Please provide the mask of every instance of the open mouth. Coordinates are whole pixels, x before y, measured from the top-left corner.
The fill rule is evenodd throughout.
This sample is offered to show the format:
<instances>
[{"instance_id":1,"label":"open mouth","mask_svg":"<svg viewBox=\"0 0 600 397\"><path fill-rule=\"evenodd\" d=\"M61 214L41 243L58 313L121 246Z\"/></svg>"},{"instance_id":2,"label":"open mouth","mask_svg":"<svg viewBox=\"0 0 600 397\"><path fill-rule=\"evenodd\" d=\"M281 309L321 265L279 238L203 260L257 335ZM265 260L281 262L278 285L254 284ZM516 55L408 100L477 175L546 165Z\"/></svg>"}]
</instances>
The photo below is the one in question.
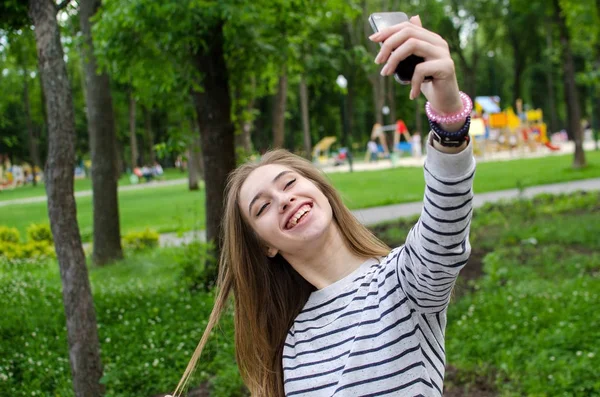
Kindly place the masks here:
<instances>
[{"instance_id":1,"label":"open mouth","mask_svg":"<svg viewBox=\"0 0 600 397\"><path fill-rule=\"evenodd\" d=\"M302 205L290 218L286 224L286 229L288 230L293 228L304 221L312 209L312 203L308 203Z\"/></svg>"}]
</instances>

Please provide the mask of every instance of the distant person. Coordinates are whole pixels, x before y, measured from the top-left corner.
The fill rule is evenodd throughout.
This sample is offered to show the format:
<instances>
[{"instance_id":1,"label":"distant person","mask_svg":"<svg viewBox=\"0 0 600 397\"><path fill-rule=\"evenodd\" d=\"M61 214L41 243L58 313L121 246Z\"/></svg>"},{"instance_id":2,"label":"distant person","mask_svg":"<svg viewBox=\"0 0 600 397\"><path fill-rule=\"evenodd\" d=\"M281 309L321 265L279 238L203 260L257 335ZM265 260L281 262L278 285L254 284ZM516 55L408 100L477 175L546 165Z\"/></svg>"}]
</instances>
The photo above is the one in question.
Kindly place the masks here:
<instances>
[{"instance_id":1,"label":"distant person","mask_svg":"<svg viewBox=\"0 0 600 397\"><path fill-rule=\"evenodd\" d=\"M141 168L141 171L142 175L145 179L147 183L148 182L153 179L153 172L151 168L145 165Z\"/></svg>"},{"instance_id":2,"label":"distant person","mask_svg":"<svg viewBox=\"0 0 600 397\"><path fill-rule=\"evenodd\" d=\"M367 151L369 159L369 162L376 162L378 158L378 151L379 153L377 142L376 144L375 139L370 139L367 145Z\"/></svg>"},{"instance_id":3,"label":"distant person","mask_svg":"<svg viewBox=\"0 0 600 397\"><path fill-rule=\"evenodd\" d=\"M402 57L410 54L392 52L411 39L412 50L423 57L422 76L434 76L434 81L421 84L421 79L414 79L410 97L415 98L423 91L428 101L425 109L433 130L427 140L427 157L424 171L426 188L421 217L408 234L405 243L391 250L355 218L329 180L311 162L283 150L266 153L259 162L249 162L236 169L230 176L224 204L222 246L215 303L203 336L176 391L177 395L187 382L212 331L223 313L234 313L236 362L250 395L264 397L294 396L313 397L373 395L402 396L442 396L446 356L444 346L446 315L454 283L470 255L469 230L471 222L475 165L468 133L471 100L459 90L451 55L443 38L423 28L418 17L412 17L411 22L392 26L370 37L373 42L384 43L375 61L386 64L381 74L392 75ZM392 178L387 182L402 190L403 180ZM358 178L370 178L368 172Z\"/></svg>"},{"instance_id":4,"label":"distant person","mask_svg":"<svg viewBox=\"0 0 600 397\"><path fill-rule=\"evenodd\" d=\"M152 167L152 172L155 177L161 177L165 174L164 173L162 166L157 162L155 162L153 168Z\"/></svg>"}]
</instances>

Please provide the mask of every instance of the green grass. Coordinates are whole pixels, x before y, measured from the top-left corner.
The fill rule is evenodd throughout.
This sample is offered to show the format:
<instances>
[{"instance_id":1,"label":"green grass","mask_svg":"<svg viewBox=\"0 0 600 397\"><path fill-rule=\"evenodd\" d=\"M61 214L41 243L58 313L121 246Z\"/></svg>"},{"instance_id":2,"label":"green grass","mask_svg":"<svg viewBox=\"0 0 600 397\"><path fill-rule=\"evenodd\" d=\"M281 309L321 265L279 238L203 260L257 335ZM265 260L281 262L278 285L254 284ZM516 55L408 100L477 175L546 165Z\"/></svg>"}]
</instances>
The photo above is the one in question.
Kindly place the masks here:
<instances>
[{"instance_id":1,"label":"green grass","mask_svg":"<svg viewBox=\"0 0 600 397\"><path fill-rule=\"evenodd\" d=\"M554 183L583 179L600 177L600 152L589 152L585 153L588 161L588 167L582 170L571 169L572 155L517 160L500 162L487 162L478 164L474 184L474 188L477 193ZM389 169L378 171L330 174L330 179L342 194L348 206L353 209L363 208L422 200L424 185L423 170L419 167Z\"/></svg>"},{"instance_id":2,"label":"green grass","mask_svg":"<svg viewBox=\"0 0 600 397\"><path fill-rule=\"evenodd\" d=\"M161 232L169 232L181 230L188 230L202 227L205 213L204 196L203 191L189 191L186 185L176 185L140 190L119 192L119 209L122 234L134 231L139 231L148 228ZM17 228L21 232L21 236L25 236L25 230L31 223L47 223L47 202L0 207L0 212L2 219L2 224ZM92 196L77 198L77 216L83 241L91 241L93 218Z\"/></svg>"},{"instance_id":3,"label":"green grass","mask_svg":"<svg viewBox=\"0 0 600 397\"><path fill-rule=\"evenodd\" d=\"M41 183L36 186L26 185L28 186L20 187L10 190L6 190L0 191L0 202L3 201L34 197L46 197L45 187L43 183ZM165 169L163 180L169 180L186 178L187 174L172 168L170 169ZM78 179L74 181L74 187L76 192L88 190L91 190L92 186L91 179L86 178L84 179ZM130 178L126 175L122 175L118 182L119 186L126 186L131 185Z\"/></svg>"},{"instance_id":4,"label":"green grass","mask_svg":"<svg viewBox=\"0 0 600 397\"><path fill-rule=\"evenodd\" d=\"M149 396L173 391L182 374L207 322L214 298L211 292L191 293L181 282L181 249L163 249L140 255L130 255L128 260L103 268L91 267L89 275L94 297L104 374L103 380L109 396ZM57 264L52 262L47 264L0 264L0 304L4 310L0 320L0 396L73 396L68 357L64 310L62 304L61 283ZM221 378L212 380L213 388L221 396L236 396L241 386L234 359L233 344L232 316L226 313L219 329L215 331L199 365L193 384L207 379L209 374L221 373Z\"/></svg>"},{"instance_id":5,"label":"green grass","mask_svg":"<svg viewBox=\"0 0 600 397\"><path fill-rule=\"evenodd\" d=\"M122 233L137 231L150 227L160 232L182 231L204 227L204 192L188 192L185 184L180 186L157 187L153 186L143 190L120 192L119 199ZM589 166L582 170L571 170L572 156L555 156L551 157L479 164L474 184L477 193L506 189L597 177L600 177L600 152L586 152ZM422 200L424 186L423 171L420 167L410 167L368 172L342 173L330 174L330 179L342 195L348 207L354 209ZM0 224L18 228L23 236L27 226L33 223L47 223L47 211L46 203L33 203L29 204L0 207ZM79 223L83 239L88 242L92 233L92 204L91 197L82 197L77 199Z\"/></svg>"}]
</instances>

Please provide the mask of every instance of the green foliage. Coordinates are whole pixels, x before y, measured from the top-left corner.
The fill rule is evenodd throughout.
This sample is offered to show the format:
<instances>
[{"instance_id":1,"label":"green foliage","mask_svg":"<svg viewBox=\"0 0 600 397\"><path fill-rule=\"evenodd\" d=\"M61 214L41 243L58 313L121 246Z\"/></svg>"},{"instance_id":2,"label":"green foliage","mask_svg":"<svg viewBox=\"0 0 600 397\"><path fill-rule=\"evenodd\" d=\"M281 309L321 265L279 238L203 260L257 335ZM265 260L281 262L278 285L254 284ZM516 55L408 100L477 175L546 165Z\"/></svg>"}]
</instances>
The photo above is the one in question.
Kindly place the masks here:
<instances>
[{"instance_id":1,"label":"green foliage","mask_svg":"<svg viewBox=\"0 0 600 397\"><path fill-rule=\"evenodd\" d=\"M12 227L0 226L0 241L4 242L15 243L19 243L20 241L20 234L18 230L18 229Z\"/></svg>"},{"instance_id":2,"label":"green foliage","mask_svg":"<svg viewBox=\"0 0 600 397\"><path fill-rule=\"evenodd\" d=\"M212 245L194 241L182 247L175 259L181 268L180 279L182 284L186 286L191 291L209 291L214 285L214 281L216 277L213 270L217 267L217 261L214 255L214 248Z\"/></svg>"},{"instance_id":3,"label":"green foliage","mask_svg":"<svg viewBox=\"0 0 600 397\"><path fill-rule=\"evenodd\" d=\"M39 224L41 225L31 224L27 230L28 242L23 244L20 240L20 236L19 231L15 228L0 226L0 263L5 261L12 262L33 259L42 261L51 258L55 258L55 255L52 236L48 225Z\"/></svg>"},{"instance_id":4,"label":"green foliage","mask_svg":"<svg viewBox=\"0 0 600 397\"><path fill-rule=\"evenodd\" d=\"M22 244L18 243L0 241L0 262L20 263L26 260L34 259L37 261L43 261L50 258L55 258L55 254L54 247L46 242L35 242L35 241Z\"/></svg>"},{"instance_id":5,"label":"green foliage","mask_svg":"<svg viewBox=\"0 0 600 397\"><path fill-rule=\"evenodd\" d=\"M173 392L205 327L214 299L213 294L204 292L191 293L181 282L178 275L181 269L175 258L180 255L180 249L164 249L131 255L127 260L107 267L90 269L90 280L93 290L104 369L103 381L110 396L146 396ZM69 396L73 394L69 366L65 322L58 266L41 267L33 263L17 267L0 265L0 304L3 310L0 322L0 395L26 396L39 395ZM192 387L208 380L213 397L240 396L241 384L234 357L232 312L228 311L223 317L219 328L214 331L191 383Z\"/></svg>"},{"instance_id":6,"label":"green foliage","mask_svg":"<svg viewBox=\"0 0 600 397\"><path fill-rule=\"evenodd\" d=\"M138 232L133 232L125 234L122 238L123 242L123 246L125 249L129 249L133 251L141 251L151 249L157 247L159 243L159 239L160 235L155 231L148 229L144 231Z\"/></svg>"},{"instance_id":7,"label":"green foliage","mask_svg":"<svg viewBox=\"0 0 600 397\"><path fill-rule=\"evenodd\" d=\"M53 237L49 224L31 224L27 229L27 236L30 241L37 242L45 242L48 244L53 244L54 240L53 241Z\"/></svg>"}]
</instances>

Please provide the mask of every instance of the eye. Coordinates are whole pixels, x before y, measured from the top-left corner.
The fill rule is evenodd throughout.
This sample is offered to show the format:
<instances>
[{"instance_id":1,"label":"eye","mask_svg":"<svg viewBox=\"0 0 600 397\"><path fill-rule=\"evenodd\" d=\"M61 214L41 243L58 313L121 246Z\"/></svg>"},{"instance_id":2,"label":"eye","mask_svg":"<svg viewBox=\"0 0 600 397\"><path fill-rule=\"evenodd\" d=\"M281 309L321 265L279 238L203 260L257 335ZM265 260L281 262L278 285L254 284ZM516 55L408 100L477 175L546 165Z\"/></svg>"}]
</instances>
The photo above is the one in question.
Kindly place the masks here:
<instances>
[{"instance_id":1,"label":"eye","mask_svg":"<svg viewBox=\"0 0 600 397\"><path fill-rule=\"evenodd\" d=\"M284 191L296 181L296 178L295 178L291 180L285 185L285 186L283 190L284 190Z\"/></svg>"},{"instance_id":2,"label":"eye","mask_svg":"<svg viewBox=\"0 0 600 397\"><path fill-rule=\"evenodd\" d=\"M256 215L257 217L260 216L260 215L266 208L269 204L268 202L266 203L261 207Z\"/></svg>"}]
</instances>

